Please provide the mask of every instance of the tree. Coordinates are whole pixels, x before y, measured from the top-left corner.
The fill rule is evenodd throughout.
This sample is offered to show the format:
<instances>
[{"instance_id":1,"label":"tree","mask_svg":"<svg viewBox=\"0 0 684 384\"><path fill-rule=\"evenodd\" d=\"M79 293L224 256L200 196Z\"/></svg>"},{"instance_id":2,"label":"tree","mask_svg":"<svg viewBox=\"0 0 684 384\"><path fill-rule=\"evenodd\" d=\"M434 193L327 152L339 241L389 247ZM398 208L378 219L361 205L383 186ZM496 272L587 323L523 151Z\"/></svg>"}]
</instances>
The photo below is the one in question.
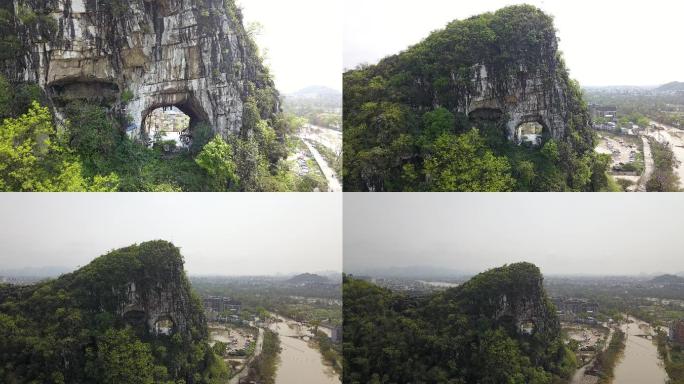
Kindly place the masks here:
<instances>
[{"instance_id":1,"label":"tree","mask_svg":"<svg viewBox=\"0 0 684 384\"><path fill-rule=\"evenodd\" d=\"M67 108L66 113L70 121L68 125L69 139L69 146L76 151L87 165L100 166L101 160L109 158L113 153L121 139L121 132L118 126L108 117L105 109L99 106L76 102L78 103L71 103Z\"/></svg>"},{"instance_id":2,"label":"tree","mask_svg":"<svg viewBox=\"0 0 684 384\"><path fill-rule=\"evenodd\" d=\"M427 138L430 142L433 141L443 133L448 132L446 133L454 131L455 121L455 117L448 109L441 107L426 113L423 116L423 126L422 135Z\"/></svg>"},{"instance_id":3,"label":"tree","mask_svg":"<svg viewBox=\"0 0 684 384\"><path fill-rule=\"evenodd\" d=\"M452 134L444 133L435 141L432 154L425 162L425 170L427 182L430 189L437 191L510 191L513 187L515 182L510 173L510 166L506 158L495 156L486 146L476 129L472 129L468 132L457 136Z\"/></svg>"},{"instance_id":4,"label":"tree","mask_svg":"<svg viewBox=\"0 0 684 384\"><path fill-rule=\"evenodd\" d=\"M228 190L237 183L239 179L236 173L236 166L233 160L233 154L231 146L222 139L221 137L217 136L208 143L202 150L195 159L196 163L208 173L212 178L214 182L214 187L224 191Z\"/></svg>"},{"instance_id":5,"label":"tree","mask_svg":"<svg viewBox=\"0 0 684 384\"><path fill-rule=\"evenodd\" d=\"M154 365L149 345L135 338L129 328L121 330L109 328L97 342L97 349L88 349L86 353L90 360L86 367L87 375L97 382L105 384L129 383L134 384L151 384L155 382L153 377Z\"/></svg>"},{"instance_id":6,"label":"tree","mask_svg":"<svg viewBox=\"0 0 684 384\"><path fill-rule=\"evenodd\" d=\"M52 117L47 107L43 107L34 101L27 112L15 119L11 118L5 120L0 126L0 190L9 191L113 191L118 189L118 178L114 173L105 176L96 175L92 182L84 178L82 166L79 160L66 145L62 137L57 134L52 122Z\"/></svg>"},{"instance_id":7,"label":"tree","mask_svg":"<svg viewBox=\"0 0 684 384\"><path fill-rule=\"evenodd\" d=\"M57 134L52 122L52 117L47 107L42 107L34 101L27 113L17 118L7 118L0 126L0 190L5 191L86 191L92 186L83 177L81 164L66 146ZM99 176L95 184L97 190L115 190L118 185L115 175Z\"/></svg>"}]
</instances>

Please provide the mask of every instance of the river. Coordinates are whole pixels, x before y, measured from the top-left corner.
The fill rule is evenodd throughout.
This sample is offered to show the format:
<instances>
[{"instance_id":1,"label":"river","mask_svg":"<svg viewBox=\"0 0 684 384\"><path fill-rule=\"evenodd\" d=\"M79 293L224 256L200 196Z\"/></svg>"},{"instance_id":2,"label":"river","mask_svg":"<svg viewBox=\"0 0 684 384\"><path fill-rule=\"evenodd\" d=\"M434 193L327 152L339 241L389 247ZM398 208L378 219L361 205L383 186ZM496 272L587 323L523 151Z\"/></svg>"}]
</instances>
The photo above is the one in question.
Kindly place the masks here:
<instances>
[{"instance_id":1,"label":"river","mask_svg":"<svg viewBox=\"0 0 684 384\"><path fill-rule=\"evenodd\" d=\"M654 332L652 328L646 323L630 316L632 323L624 324L620 327L626 335L626 344L625 349L614 370L614 377L613 384L640 384L647 383L651 384L666 383L668 377L658 353L657 348L652 339L648 339L642 336L646 335L653 336Z\"/></svg>"},{"instance_id":2,"label":"river","mask_svg":"<svg viewBox=\"0 0 684 384\"><path fill-rule=\"evenodd\" d=\"M295 321L278 316L281 322L271 324L269 328L279 335L281 348L280 359L277 370L275 380L275 384L339 384L341 381L331 368L323 364L322 357L318 350L309 346L308 342L300 338L303 336L311 336L310 331L305 327L300 327Z\"/></svg>"}]
</instances>

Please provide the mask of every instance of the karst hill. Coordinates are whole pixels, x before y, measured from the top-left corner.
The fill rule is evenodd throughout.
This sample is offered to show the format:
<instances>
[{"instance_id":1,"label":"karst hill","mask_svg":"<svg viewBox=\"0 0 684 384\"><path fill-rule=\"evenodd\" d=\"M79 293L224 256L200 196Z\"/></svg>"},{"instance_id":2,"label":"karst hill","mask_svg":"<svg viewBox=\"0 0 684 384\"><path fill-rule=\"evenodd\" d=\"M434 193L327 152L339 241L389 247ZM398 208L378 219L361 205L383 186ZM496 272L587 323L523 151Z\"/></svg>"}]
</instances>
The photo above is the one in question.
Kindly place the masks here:
<instances>
[{"instance_id":1,"label":"karst hill","mask_svg":"<svg viewBox=\"0 0 684 384\"><path fill-rule=\"evenodd\" d=\"M517 263L489 270L474 277L462 285L423 297L411 297L399 292L393 292L361 280L345 277L344 288L344 333L345 383L370 382L477 383L519 382L532 383L550 383L573 374L576 362L574 354L564 346L561 336L560 325L556 312L543 287L543 278L538 268L530 263Z\"/></svg>"},{"instance_id":2,"label":"karst hill","mask_svg":"<svg viewBox=\"0 0 684 384\"><path fill-rule=\"evenodd\" d=\"M208 331L201 303L194 294L183 269L183 259L177 247L165 241L153 241L114 250L93 260L90 264L56 279L28 286L0 286L0 345L4 346L0 359L0 381L7 383L35 382L56 383L142 383L163 382L210 383L226 375L226 369L208 346Z\"/></svg>"},{"instance_id":3,"label":"karst hill","mask_svg":"<svg viewBox=\"0 0 684 384\"><path fill-rule=\"evenodd\" d=\"M583 191L607 189L607 160L594 154L595 141L588 112L579 87L570 77L558 48L558 40L551 16L532 6L519 5L449 23L445 28L434 32L421 42L396 55L387 57L375 65L362 66L344 73L345 173L345 189L350 190L389 191L402 190L486 191L531 190L550 191L573 190Z\"/></svg>"}]
</instances>

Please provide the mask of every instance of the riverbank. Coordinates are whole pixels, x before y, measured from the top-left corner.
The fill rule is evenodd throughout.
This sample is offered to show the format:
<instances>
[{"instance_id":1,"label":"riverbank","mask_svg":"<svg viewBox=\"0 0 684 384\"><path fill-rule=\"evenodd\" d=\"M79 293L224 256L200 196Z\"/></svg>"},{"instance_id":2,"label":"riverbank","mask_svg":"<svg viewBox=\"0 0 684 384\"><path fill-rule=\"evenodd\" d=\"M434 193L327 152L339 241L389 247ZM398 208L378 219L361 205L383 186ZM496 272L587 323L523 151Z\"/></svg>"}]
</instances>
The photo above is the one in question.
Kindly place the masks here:
<instances>
[{"instance_id":1,"label":"riverbank","mask_svg":"<svg viewBox=\"0 0 684 384\"><path fill-rule=\"evenodd\" d=\"M614 375L613 384L640 384L644 383L655 384L663 384L667 382L668 377L654 341L655 331L648 323L630 316L625 323L620 326L621 331L626 335L624 351L614 370Z\"/></svg>"},{"instance_id":2,"label":"riverbank","mask_svg":"<svg viewBox=\"0 0 684 384\"><path fill-rule=\"evenodd\" d=\"M634 317L625 315L626 321L610 327L610 332L607 345L603 346L593 359L578 369L571 381L572 384L641 384L645 383L662 384L667 383L668 377L654 341L656 334L655 330L647 323Z\"/></svg>"},{"instance_id":3,"label":"riverbank","mask_svg":"<svg viewBox=\"0 0 684 384\"><path fill-rule=\"evenodd\" d=\"M661 358L664 363L665 369L671 383L684 383L684 351L682 347L671 343L668 339L667 334L662 331L659 331L656 337L656 341L660 358Z\"/></svg>"},{"instance_id":4,"label":"riverbank","mask_svg":"<svg viewBox=\"0 0 684 384\"><path fill-rule=\"evenodd\" d=\"M268 328L279 335L281 343L280 360L275 377L275 384L338 384L342 381L332 368L325 365L321 353L314 346L310 345L313 335L308 327L291 319L285 318L279 315L274 315L276 320L269 323Z\"/></svg>"},{"instance_id":5,"label":"riverbank","mask_svg":"<svg viewBox=\"0 0 684 384\"><path fill-rule=\"evenodd\" d=\"M620 358L625 348L625 333L620 329L615 329L608 345L604 350L597 354L594 366L594 370L599 373L598 383L603 384L611 383L614 377L614 371L619 358Z\"/></svg>"}]
</instances>

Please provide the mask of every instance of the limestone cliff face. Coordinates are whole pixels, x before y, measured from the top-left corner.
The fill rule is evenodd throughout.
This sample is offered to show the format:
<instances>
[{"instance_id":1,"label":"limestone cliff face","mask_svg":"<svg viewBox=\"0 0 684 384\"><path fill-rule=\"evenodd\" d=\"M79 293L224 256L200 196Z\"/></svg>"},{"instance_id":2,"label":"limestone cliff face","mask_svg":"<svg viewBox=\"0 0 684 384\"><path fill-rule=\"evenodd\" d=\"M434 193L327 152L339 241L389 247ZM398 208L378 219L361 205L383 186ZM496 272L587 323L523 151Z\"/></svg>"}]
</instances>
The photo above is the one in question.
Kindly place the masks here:
<instances>
[{"instance_id":1,"label":"limestone cliff face","mask_svg":"<svg viewBox=\"0 0 684 384\"><path fill-rule=\"evenodd\" d=\"M345 90L351 90L345 97L345 114L352 123L354 116L364 114L360 107L367 101L396 103L410 107L413 113L420 114L438 107L473 118L484 118L503 123L509 140L519 141L516 130L522 123L533 122L542 124L545 138L563 139L568 136L568 125L578 114L586 120L573 122L575 130L589 122L579 105L581 97L574 89L558 50L558 42L552 18L533 6L521 5L503 8L493 13L487 13L464 20L451 22L443 29L434 32L423 41L398 54L385 58L377 64L345 72Z\"/></svg>"},{"instance_id":2,"label":"limestone cliff face","mask_svg":"<svg viewBox=\"0 0 684 384\"><path fill-rule=\"evenodd\" d=\"M183 260L177 248L168 242L160 241L153 241L116 250L95 260L87 266L66 276L67 285L79 293L83 306L113 313L124 324L132 326L150 335L179 333L190 334L191 330L206 330L205 319L199 302L193 300L189 283L183 269Z\"/></svg>"},{"instance_id":3,"label":"limestone cliff face","mask_svg":"<svg viewBox=\"0 0 684 384\"><path fill-rule=\"evenodd\" d=\"M212 355L209 350L207 325L199 298L192 293L190 284L183 270L183 259L177 247L167 241L152 241L115 250L96 258L86 266L56 279L21 287L0 285L0 320L3 325L0 340L4 352L0 356L0 365L11 369L0 370L0 382L83 383L104 382L105 378L115 377L121 382L135 381L116 368L122 364L139 364L123 370L139 376L141 382L162 382L209 383L213 374L220 375L221 369L212 372Z\"/></svg>"},{"instance_id":4,"label":"limestone cliff face","mask_svg":"<svg viewBox=\"0 0 684 384\"><path fill-rule=\"evenodd\" d=\"M564 137L567 124L567 87L554 73L556 68L555 51L549 58L554 62L549 66L536 68L531 71L521 65L516 75L505 78L506 87L490 81L486 65L482 64L474 66L476 75L473 79L474 88L472 94L468 95L467 102L463 104L461 112L471 116L481 110L500 111L506 119L506 135L509 140L519 142L520 138L515 129L524 123L531 122L540 123L546 131L548 137L559 140Z\"/></svg>"},{"instance_id":5,"label":"limestone cliff face","mask_svg":"<svg viewBox=\"0 0 684 384\"><path fill-rule=\"evenodd\" d=\"M550 339L557 338L560 333L560 324L553 305L548 299L543 286L543 278L538 268L530 263L519 263L493 269L476 276L462 286L445 293L444 297L447 302L456 303L472 319L486 319L507 328L512 332L520 334L527 333L540 333L546 335Z\"/></svg>"},{"instance_id":6,"label":"limestone cliff face","mask_svg":"<svg viewBox=\"0 0 684 384\"><path fill-rule=\"evenodd\" d=\"M42 17L38 23L26 21L26 17L18 17L18 32L25 50L16 60L4 63L3 71L11 79L38 83L45 90L57 109L66 102L77 99L102 102L132 119L129 129L134 135L139 133L146 115L157 107L176 106L191 117L191 123L206 122L223 136L241 131L244 100L260 91L274 92L274 101L262 114L264 119L278 111L277 94L256 53L256 48L243 27L241 14L232 0L15 0L14 12L20 14L29 8Z\"/></svg>"}]
</instances>

